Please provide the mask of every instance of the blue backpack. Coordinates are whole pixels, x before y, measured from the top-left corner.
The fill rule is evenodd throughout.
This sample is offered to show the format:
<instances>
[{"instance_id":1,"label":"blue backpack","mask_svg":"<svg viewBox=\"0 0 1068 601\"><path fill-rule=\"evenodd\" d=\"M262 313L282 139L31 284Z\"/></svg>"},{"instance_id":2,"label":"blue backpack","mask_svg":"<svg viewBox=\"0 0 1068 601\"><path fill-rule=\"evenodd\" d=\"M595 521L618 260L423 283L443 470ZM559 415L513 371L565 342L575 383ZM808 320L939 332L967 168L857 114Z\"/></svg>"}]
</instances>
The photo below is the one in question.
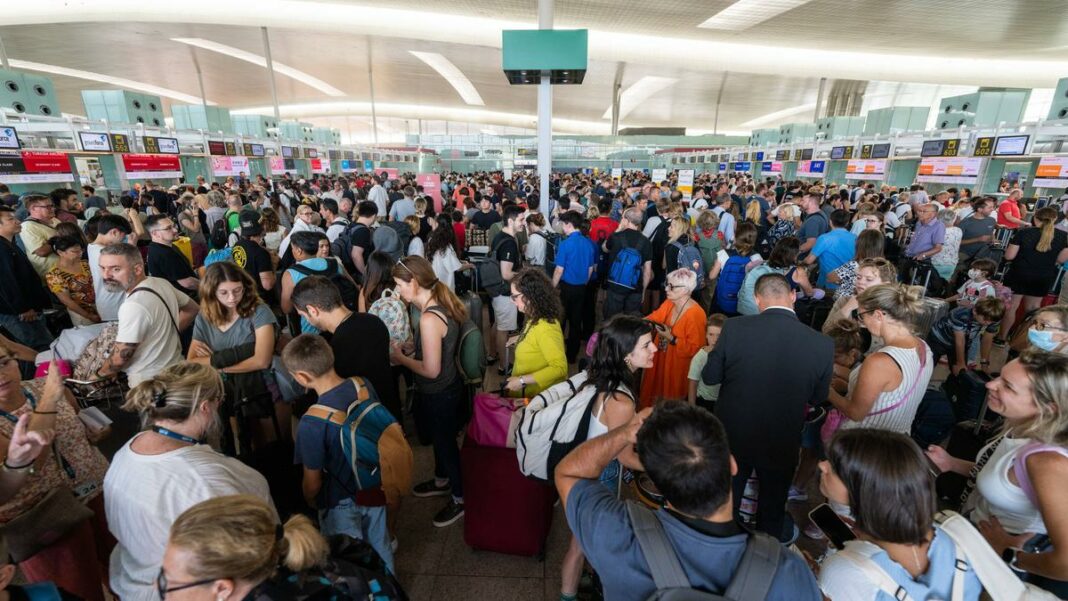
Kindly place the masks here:
<instances>
[{"instance_id":1,"label":"blue backpack","mask_svg":"<svg viewBox=\"0 0 1068 601\"><path fill-rule=\"evenodd\" d=\"M704 288L706 281L706 271L702 254L699 248L694 245L684 245L677 241L671 244L678 249L677 264L679 268L687 268L694 272L696 277L696 286L695 290L700 290Z\"/></svg>"},{"instance_id":2,"label":"blue backpack","mask_svg":"<svg viewBox=\"0 0 1068 601\"><path fill-rule=\"evenodd\" d=\"M373 489L381 485L381 476L379 448L379 440L385 430L396 422L395 418L377 399L377 395L370 383L359 377L350 378L356 390L356 398L344 412L321 404L314 404L306 411L305 416L318 421L330 423L339 427L339 437L343 453L350 466L355 477L357 490Z\"/></svg>"},{"instance_id":3,"label":"blue backpack","mask_svg":"<svg viewBox=\"0 0 1068 601\"><path fill-rule=\"evenodd\" d=\"M622 248L609 268L608 282L636 291L640 286L643 268L641 255L636 248Z\"/></svg>"},{"instance_id":4,"label":"blue backpack","mask_svg":"<svg viewBox=\"0 0 1068 601\"><path fill-rule=\"evenodd\" d=\"M716 289L716 303L721 310L726 313L737 313L738 296L746 275L746 266L750 261L750 257L737 254L733 251L729 251L730 255L720 273Z\"/></svg>"}]
</instances>

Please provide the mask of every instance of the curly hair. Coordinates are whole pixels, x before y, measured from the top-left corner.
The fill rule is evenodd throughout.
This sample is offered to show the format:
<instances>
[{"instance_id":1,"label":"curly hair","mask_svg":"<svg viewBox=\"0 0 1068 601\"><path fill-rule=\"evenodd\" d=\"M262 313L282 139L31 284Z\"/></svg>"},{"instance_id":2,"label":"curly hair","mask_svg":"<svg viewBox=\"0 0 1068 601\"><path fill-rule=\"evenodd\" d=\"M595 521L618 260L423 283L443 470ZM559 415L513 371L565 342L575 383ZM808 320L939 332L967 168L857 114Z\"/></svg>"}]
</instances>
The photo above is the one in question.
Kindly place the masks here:
<instances>
[{"instance_id":1,"label":"curly hair","mask_svg":"<svg viewBox=\"0 0 1068 601\"><path fill-rule=\"evenodd\" d=\"M533 267L520 270L513 279L511 284L523 297L525 304L524 314L532 325L543 319L553 322L559 322L563 314L562 306L558 292L553 287L551 281L540 267Z\"/></svg>"}]
</instances>

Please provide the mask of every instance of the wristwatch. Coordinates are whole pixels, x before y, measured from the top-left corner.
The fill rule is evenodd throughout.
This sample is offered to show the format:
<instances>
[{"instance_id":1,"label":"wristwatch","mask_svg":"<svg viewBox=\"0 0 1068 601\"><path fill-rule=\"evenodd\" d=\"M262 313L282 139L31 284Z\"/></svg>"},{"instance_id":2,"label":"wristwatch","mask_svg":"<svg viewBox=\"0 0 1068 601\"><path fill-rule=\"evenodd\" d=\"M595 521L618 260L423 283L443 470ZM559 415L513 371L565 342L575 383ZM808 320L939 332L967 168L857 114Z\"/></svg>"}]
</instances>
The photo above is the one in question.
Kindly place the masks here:
<instances>
[{"instance_id":1,"label":"wristwatch","mask_svg":"<svg viewBox=\"0 0 1068 601\"><path fill-rule=\"evenodd\" d=\"M1026 571L1018 567L1017 562L1019 549L1008 547L1002 553L1002 558L1011 570L1022 573Z\"/></svg>"}]
</instances>

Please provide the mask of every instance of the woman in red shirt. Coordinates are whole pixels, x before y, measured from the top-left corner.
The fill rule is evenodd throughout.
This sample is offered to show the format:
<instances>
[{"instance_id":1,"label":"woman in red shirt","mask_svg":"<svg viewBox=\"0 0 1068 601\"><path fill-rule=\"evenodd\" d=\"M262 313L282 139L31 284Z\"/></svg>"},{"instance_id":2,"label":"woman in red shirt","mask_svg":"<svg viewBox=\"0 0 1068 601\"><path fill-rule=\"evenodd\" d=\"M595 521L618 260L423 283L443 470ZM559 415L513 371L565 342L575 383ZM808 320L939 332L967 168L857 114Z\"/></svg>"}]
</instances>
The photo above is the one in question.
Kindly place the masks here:
<instances>
[{"instance_id":1,"label":"woman in red shirt","mask_svg":"<svg viewBox=\"0 0 1068 601\"><path fill-rule=\"evenodd\" d=\"M618 230L619 223L610 217L612 203L611 199L605 198L600 200L596 208L597 217L592 215L593 211L591 206L590 212L592 217L590 228L590 239L599 244Z\"/></svg>"},{"instance_id":2,"label":"woman in red shirt","mask_svg":"<svg viewBox=\"0 0 1068 601\"><path fill-rule=\"evenodd\" d=\"M997 222L997 226L1009 229L1016 229L1020 227L1029 225L1025 220L1021 219L1022 211L1020 200L1022 196L1022 191L1018 190L1014 190L1009 195L999 206L997 211L998 215Z\"/></svg>"},{"instance_id":3,"label":"woman in red shirt","mask_svg":"<svg viewBox=\"0 0 1068 601\"><path fill-rule=\"evenodd\" d=\"M458 258L463 256L465 241L465 226L463 220L463 213L455 209L451 214L453 222L453 228L456 240L455 244L455 248Z\"/></svg>"}]
</instances>

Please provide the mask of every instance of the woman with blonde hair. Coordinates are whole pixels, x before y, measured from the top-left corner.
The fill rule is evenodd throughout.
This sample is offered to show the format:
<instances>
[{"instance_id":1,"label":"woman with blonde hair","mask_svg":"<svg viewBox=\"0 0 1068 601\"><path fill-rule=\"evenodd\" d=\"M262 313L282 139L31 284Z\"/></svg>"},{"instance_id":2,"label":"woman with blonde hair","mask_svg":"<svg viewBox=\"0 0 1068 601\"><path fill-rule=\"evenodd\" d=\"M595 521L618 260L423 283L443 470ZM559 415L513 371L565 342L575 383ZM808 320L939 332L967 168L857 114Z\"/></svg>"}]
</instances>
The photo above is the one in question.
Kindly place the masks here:
<instances>
[{"instance_id":1,"label":"woman with blonde hair","mask_svg":"<svg viewBox=\"0 0 1068 601\"><path fill-rule=\"evenodd\" d=\"M290 575L302 575L328 563L329 545L306 516L296 514L280 525L272 509L259 498L248 495L231 495L206 500L187 509L174 521L156 583L159 598L177 597L221 601L239 601L243 599L273 599L292 598L288 589L310 579L288 579Z\"/></svg>"},{"instance_id":2,"label":"woman with blonde hair","mask_svg":"<svg viewBox=\"0 0 1068 601\"><path fill-rule=\"evenodd\" d=\"M463 380L454 359L459 342L461 326L468 318L467 306L436 276L430 263L425 258L408 256L393 265L391 274L397 291L406 302L420 309L419 332L412 357L405 355L395 345L391 345L390 359L393 363L410 369L414 375L418 396L414 408L416 426L421 439L433 441L435 465L435 477L413 487L413 494L418 497L451 495L451 500L432 518L435 526L446 527L464 515L462 479L457 435L464 425Z\"/></svg>"},{"instance_id":3,"label":"woman with blonde hair","mask_svg":"<svg viewBox=\"0 0 1068 601\"><path fill-rule=\"evenodd\" d=\"M881 338L885 344L866 358L858 369L851 371L847 393L843 395L832 389L828 398L834 408L829 415L821 433L826 441L838 429L871 428L908 434L934 368L932 353L926 343L914 334L915 322L924 310L922 288L895 284L881 284L864 290L857 298L859 320L872 336Z\"/></svg>"},{"instance_id":4,"label":"woman with blonde hair","mask_svg":"<svg viewBox=\"0 0 1068 601\"><path fill-rule=\"evenodd\" d=\"M111 557L110 585L116 596L126 601L154 601L158 599L155 584L172 523L187 508L210 498L236 494L252 494L272 506L269 488L263 476L238 460L221 454L211 447L219 443L223 428L219 410L224 394L223 382L218 372L209 366L191 362L182 362L165 369L155 377L140 383L129 391L123 409L139 414L143 430L118 450L104 479L105 504L110 530L119 542Z\"/></svg>"},{"instance_id":5,"label":"woman with blonde hair","mask_svg":"<svg viewBox=\"0 0 1068 601\"><path fill-rule=\"evenodd\" d=\"M939 469L969 477L968 497L962 510L978 528L996 552L1026 581L1064 597L1068 592L1068 479L1068 356L1030 348L1004 366L997 378L986 385L989 409L1005 418L1002 433L980 450L975 460L953 457L940 447L931 445L926 454Z\"/></svg>"},{"instance_id":6,"label":"woman with blonde hair","mask_svg":"<svg viewBox=\"0 0 1068 601\"><path fill-rule=\"evenodd\" d=\"M404 223L409 227L412 237L407 249L405 249L407 255L425 257L425 244L423 239L419 236L421 225L420 218L415 215L409 215L404 219Z\"/></svg>"},{"instance_id":7,"label":"woman with blonde hair","mask_svg":"<svg viewBox=\"0 0 1068 601\"><path fill-rule=\"evenodd\" d=\"M671 219L668 229L668 238L665 246L664 255L664 262L665 272L670 273L681 267L689 267L678 265L678 256L684 247L690 245L692 241L691 226L689 220L685 217L675 217Z\"/></svg>"},{"instance_id":8,"label":"woman with blonde hair","mask_svg":"<svg viewBox=\"0 0 1068 601\"><path fill-rule=\"evenodd\" d=\"M1003 336L1009 333L1015 321L1016 314L1022 301L1027 312L1039 308L1043 297L1053 288L1059 273L1059 269L1068 259L1068 234L1055 227L1058 217L1057 211L1049 206L1034 212L1033 227L1023 228L1015 232L1005 251L1004 259L1011 262L1003 283L1014 292L1001 324L1000 332Z\"/></svg>"}]
</instances>

